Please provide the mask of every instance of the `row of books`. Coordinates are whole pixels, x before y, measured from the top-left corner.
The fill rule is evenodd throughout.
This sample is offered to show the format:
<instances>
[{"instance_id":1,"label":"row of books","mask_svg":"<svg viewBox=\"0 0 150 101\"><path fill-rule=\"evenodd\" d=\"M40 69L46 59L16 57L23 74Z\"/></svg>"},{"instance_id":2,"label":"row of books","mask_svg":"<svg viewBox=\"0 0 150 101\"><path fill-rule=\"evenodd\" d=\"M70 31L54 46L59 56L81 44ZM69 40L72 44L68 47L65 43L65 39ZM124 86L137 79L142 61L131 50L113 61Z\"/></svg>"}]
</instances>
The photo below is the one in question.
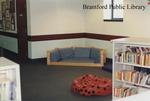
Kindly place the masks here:
<instances>
[{"instance_id":1,"label":"row of books","mask_svg":"<svg viewBox=\"0 0 150 101\"><path fill-rule=\"evenodd\" d=\"M140 47L130 46L126 46L124 50L126 52L134 53L143 54L149 54L150 52L150 48L146 47Z\"/></svg>"},{"instance_id":2,"label":"row of books","mask_svg":"<svg viewBox=\"0 0 150 101\"><path fill-rule=\"evenodd\" d=\"M117 97L125 97L137 94L138 93L138 89L136 88L134 88L130 87L132 88L128 87L115 87L114 90L114 96Z\"/></svg>"},{"instance_id":3,"label":"row of books","mask_svg":"<svg viewBox=\"0 0 150 101\"><path fill-rule=\"evenodd\" d=\"M117 80L126 81L137 84L143 85L144 86L145 85L150 86L150 74L145 73L147 72L132 70L121 70L123 71L119 71L115 73L115 77Z\"/></svg>"},{"instance_id":4,"label":"row of books","mask_svg":"<svg viewBox=\"0 0 150 101\"><path fill-rule=\"evenodd\" d=\"M132 47L128 46L124 49L126 50L117 51L116 56L115 54L115 59L117 62L121 62L128 63L137 64L145 66L150 66L150 48L138 47Z\"/></svg>"},{"instance_id":5,"label":"row of books","mask_svg":"<svg viewBox=\"0 0 150 101\"><path fill-rule=\"evenodd\" d=\"M16 99L16 85L14 81L9 78L8 77L7 72L3 71L4 72L0 71L0 101L15 101ZM9 72L10 74L10 71Z\"/></svg>"},{"instance_id":6,"label":"row of books","mask_svg":"<svg viewBox=\"0 0 150 101\"><path fill-rule=\"evenodd\" d=\"M118 62L127 63L138 64L144 66L150 66L150 54L139 54L127 53L123 52L118 56L116 56L116 61Z\"/></svg>"}]
</instances>

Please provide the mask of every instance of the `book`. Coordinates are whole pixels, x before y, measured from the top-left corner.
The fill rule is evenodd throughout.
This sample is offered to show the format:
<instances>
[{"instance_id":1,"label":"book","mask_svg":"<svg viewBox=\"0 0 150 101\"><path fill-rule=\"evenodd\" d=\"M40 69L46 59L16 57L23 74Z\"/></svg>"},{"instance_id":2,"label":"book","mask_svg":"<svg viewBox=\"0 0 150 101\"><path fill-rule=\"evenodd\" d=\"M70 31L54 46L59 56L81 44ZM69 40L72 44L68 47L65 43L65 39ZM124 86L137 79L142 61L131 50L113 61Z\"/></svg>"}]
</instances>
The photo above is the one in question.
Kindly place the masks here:
<instances>
[{"instance_id":1,"label":"book","mask_svg":"<svg viewBox=\"0 0 150 101\"><path fill-rule=\"evenodd\" d=\"M144 66L150 66L150 48L142 47L136 47L132 46L134 47L128 46L127 45L125 50L121 49L116 51L115 57L117 62L122 62L127 63L138 64Z\"/></svg>"},{"instance_id":2,"label":"book","mask_svg":"<svg viewBox=\"0 0 150 101\"><path fill-rule=\"evenodd\" d=\"M147 76L149 77L147 77L145 85L146 85L150 86L150 75Z\"/></svg>"},{"instance_id":3,"label":"book","mask_svg":"<svg viewBox=\"0 0 150 101\"><path fill-rule=\"evenodd\" d=\"M146 80L148 77L147 73L144 73L140 83L141 85L145 85L146 81Z\"/></svg>"},{"instance_id":4,"label":"book","mask_svg":"<svg viewBox=\"0 0 150 101\"><path fill-rule=\"evenodd\" d=\"M120 98L129 96L134 95L138 93L138 89L137 88L127 87L115 87L114 90L114 96L116 97L120 97Z\"/></svg>"},{"instance_id":5,"label":"book","mask_svg":"<svg viewBox=\"0 0 150 101\"><path fill-rule=\"evenodd\" d=\"M141 86L148 85L150 86L150 74L147 74L147 72L144 72L146 71L141 69L141 71L133 70L124 70L115 72L116 77L115 75L115 77L117 80L126 81L130 83L130 82L136 84L140 84Z\"/></svg>"}]
</instances>

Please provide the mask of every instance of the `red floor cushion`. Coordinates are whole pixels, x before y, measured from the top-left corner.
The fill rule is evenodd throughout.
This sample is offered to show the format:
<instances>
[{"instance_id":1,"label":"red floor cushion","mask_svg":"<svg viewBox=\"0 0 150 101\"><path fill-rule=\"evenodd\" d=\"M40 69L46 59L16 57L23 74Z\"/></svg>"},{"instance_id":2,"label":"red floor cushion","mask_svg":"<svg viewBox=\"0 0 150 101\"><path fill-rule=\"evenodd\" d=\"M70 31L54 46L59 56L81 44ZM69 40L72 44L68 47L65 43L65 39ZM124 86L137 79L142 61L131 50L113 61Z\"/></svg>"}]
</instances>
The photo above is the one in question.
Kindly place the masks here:
<instances>
[{"instance_id":1,"label":"red floor cushion","mask_svg":"<svg viewBox=\"0 0 150 101\"><path fill-rule=\"evenodd\" d=\"M112 93L112 80L109 78L98 77L94 75L90 74L86 75L84 75L80 77L74 79L72 83L72 91L76 93L79 93L80 95L91 96L99 96L104 95L102 96L107 95L108 95Z\"/></svg>"}]
</instances>

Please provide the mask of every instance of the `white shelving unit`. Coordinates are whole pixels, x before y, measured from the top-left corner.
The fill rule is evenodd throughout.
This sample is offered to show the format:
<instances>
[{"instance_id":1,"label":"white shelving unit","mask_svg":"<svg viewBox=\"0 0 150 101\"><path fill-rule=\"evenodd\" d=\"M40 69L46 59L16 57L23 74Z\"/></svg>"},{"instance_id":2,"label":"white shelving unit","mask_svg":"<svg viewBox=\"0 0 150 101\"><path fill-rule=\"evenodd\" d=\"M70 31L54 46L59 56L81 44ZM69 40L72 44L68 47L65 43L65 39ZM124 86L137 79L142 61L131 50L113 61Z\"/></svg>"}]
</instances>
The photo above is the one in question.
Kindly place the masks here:
<instances>
[{"instance_id":1,"label":"white shelving unit","mask_svg":"<svg viewBox=\"0 0 150 101\"><path fill-rule=\"evenodd\" d=\"M128 46L130 48L128 49L133 48L133 50L137 48L142 49L150 49L150 39L146 38L121 38L123 39L118 39L112 40L113 44L113 93L112 95L113 101L137 101L137 99L133 100L133 96L141 96L141 94L143 99L145 97L149 98L150 94L150 85L139 83L140 82L136 83L134 81L122 80L117 79L116 74L117 73L121 71L135 71L135 67L142 69L140 68L150 69L150 65L144 65L146 64L146 60L138 60L140 59L137 57L138 56L134 54L134 52L132 52L133 54L130 55L132 57L129 57L129 54L128 55L127 50ZM126 87L133 88L137 89L138 93L134 95L129 96L119 97L113 96L116 94L114 90L117 87ZM149 97L148 94L142 95L143 92L149 92ZM122 76L121 79L125 79L126 78L124 77L128 75L120 74L123 75L125 76ZM138 81L142 82L142 78ZM128 100L130 99L130 96L132 100ZM150 57L149 60L148 62L150 62ZM144 54L148 54L150 53L146 53ZM133 79L132 77L129 78ZM143 56L139 57L141 58ZM146 74L149 75L149 73ZM142 51L141 49L140 51ZM119 60L118 58L119 56ZM145 57L143 58L145 59ZM129 60L126 60L127 59ZM133 77L133 74L132 75Z\"/></svg>"},{"instance_id":2,"label":"white shelving unit","mask_svg":"<svg viewBox=\"0 0 150 101\"><path fill-rule=\"evenodd\" d=\"M20 70L19 65L3 57L0 57L0 101L21 101L21 92L20 77Z\"/></svg>"}]
</instances>

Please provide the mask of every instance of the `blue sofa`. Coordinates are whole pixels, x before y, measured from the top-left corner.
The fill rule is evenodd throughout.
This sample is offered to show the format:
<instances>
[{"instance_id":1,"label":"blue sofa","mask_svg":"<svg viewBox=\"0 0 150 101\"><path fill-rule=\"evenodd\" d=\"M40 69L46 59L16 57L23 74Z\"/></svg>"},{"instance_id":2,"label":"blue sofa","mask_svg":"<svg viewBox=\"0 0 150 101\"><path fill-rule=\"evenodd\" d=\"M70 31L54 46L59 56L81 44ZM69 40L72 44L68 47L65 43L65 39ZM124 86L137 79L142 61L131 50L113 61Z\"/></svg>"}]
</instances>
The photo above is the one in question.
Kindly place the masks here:
<instances>
[{"instance_id":1,"label":"blue sofa","mask_svg":"<svg viewBox=\"0 0 150 101\"><path fill-rule=\"evenodd\" d=\"M74 66L86 66L97 67L101 67L103 66L106 59L106 54L104 49L102 49L91 47L70 47L66 48L55 48L57 49L48 50L47 55L47 64L50 65L57 65Z\"/></svg>"}]
</instances>

